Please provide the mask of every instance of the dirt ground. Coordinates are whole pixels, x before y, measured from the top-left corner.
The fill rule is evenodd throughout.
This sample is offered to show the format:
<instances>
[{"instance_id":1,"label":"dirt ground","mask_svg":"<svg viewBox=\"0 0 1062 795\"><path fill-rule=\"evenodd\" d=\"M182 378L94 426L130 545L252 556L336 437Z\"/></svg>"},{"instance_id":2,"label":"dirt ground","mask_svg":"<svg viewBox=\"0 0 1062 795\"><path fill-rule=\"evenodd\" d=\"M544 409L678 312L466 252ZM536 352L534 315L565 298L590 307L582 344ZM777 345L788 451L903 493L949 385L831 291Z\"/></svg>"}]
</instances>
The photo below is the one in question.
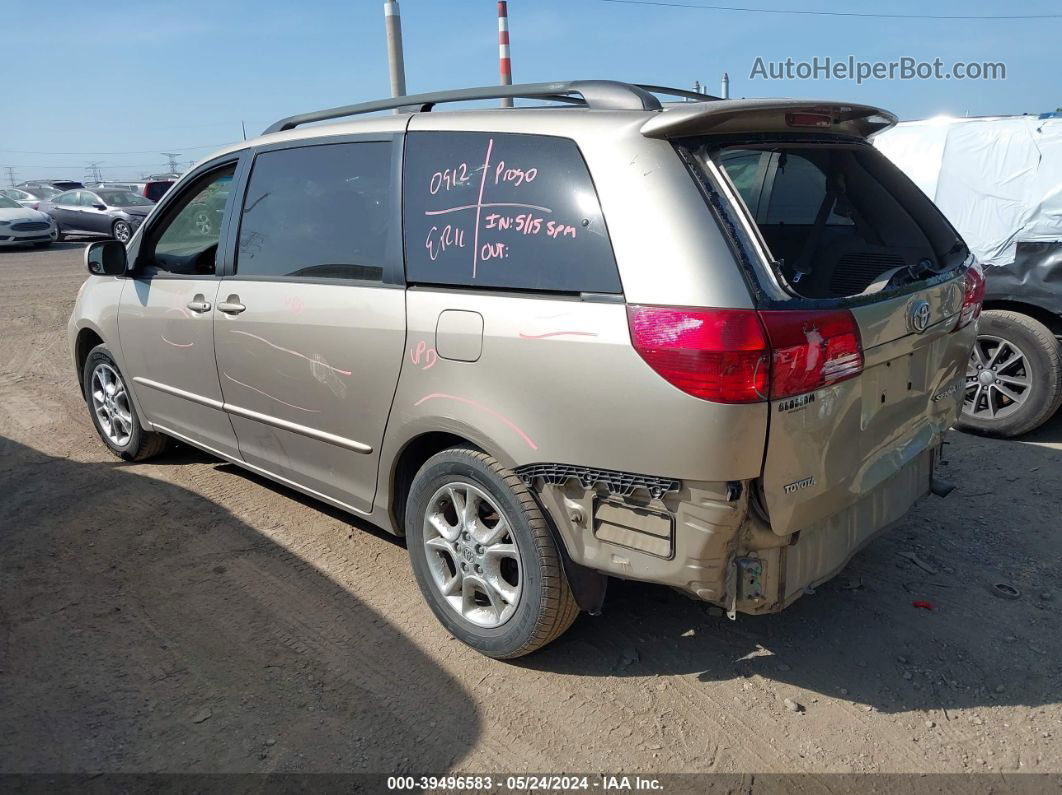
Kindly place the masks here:
<instances>
[{"instance_id":1,"label":"dirt ground","mask_svg":"<svg viewBox=\"0 0 1062 795\"><path fill-rule=\"evenodd\" d=\"M0 250L0 772L171 771L536 772L609 771L827 772L1062 771L1062 586L1062 416L1025 441L991 441L954 433L946 456L956 493L920 502L904 526L858 555L843 574L781 615L728 621L676 592L634 583L613 582L603 616L581 616L568 634L544 651L514 663L493 662L465 648L441 630L417 591L402 543L362 523L194 450L179 447L156 461L132 466L112 458L97 440L75 381L64 330L83 272L81 244L67 242L46 250ZM994 582L1019 589L1016 600L993 595ZM933 611L911 607L915 600L930 600Z\"/></svg>"}]
</instances>

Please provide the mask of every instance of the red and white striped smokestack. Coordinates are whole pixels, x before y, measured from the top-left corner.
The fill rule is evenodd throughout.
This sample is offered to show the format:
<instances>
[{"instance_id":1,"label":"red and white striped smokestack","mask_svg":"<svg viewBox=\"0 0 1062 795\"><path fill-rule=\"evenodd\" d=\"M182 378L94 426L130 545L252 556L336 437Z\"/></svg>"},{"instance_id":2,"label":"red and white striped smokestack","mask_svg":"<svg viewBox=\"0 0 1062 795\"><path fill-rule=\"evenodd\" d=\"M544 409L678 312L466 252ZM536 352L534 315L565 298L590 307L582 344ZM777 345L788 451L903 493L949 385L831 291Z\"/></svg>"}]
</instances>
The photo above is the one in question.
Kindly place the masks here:
<instances>
[{"instance_id":1,"label":"red and white striped smokestack","mask_svg":"<svg viewBox=\"0 0 1062 795\"><path fill-rule=\"evenodd\" d=\"M512 85L512 79L509 32L507 9L507 0L498 0L499 53L500 85ZM513 107L513 99L504 97L501 101L501 107Z\"/></svg>"}]
</instances>

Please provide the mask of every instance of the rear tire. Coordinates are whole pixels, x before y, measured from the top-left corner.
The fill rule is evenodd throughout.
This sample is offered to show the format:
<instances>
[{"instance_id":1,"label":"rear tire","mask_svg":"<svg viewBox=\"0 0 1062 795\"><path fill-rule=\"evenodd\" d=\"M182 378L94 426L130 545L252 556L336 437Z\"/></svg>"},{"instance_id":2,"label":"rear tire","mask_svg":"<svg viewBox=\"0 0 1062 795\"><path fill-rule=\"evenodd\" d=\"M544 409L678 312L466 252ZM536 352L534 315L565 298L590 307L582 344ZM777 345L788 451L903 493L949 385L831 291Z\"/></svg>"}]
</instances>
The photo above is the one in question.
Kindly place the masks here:
<instances>
[{"instance_id":1,"label":"rear tire","mask_svg":"<svg viewBox=\"0 0 1062 795\"><path fill-rule=\"evenodd\" d=\"M480 653L496 659L509 659L525 655L553 641L568 629L580 612L566 579L561 557L538 503L517 476L483 451L457 446L430 457L414 478L407 500L405 516L407 544L418 586L436 617L451 634Z\"/></svg>"},{"instance_id":2,"label":"rear tire","mask_svg":"<svg viewBox=\"0 0 1062 795\"><path fill-rule=\"evenodd\" d=\"M142 461L161 453L168 444L167 436L144 430L128 392L127 382L104 343L92 349L86 359L83 371L84 396L94 425L102 441L113 454L127 461Z\"/></svg>"},{"instance_id":3,"label":"rear tire","mask_svg":"<svg viewBox=\"0 0 1062 795\"><path fill-rule=\"evenodd\" d=\"M967 381L962 413L956 427L963 430L990 436L1015 437L1037 428L1054 415L1062 402L1062 347L1049 329L1037 320L1024 314L1005 310L988 310L981 315L975 345L967 372Z\"/></svg>"},{"instance_id":4,"label":"rear tire","mask_svg":"<svg viewBox=\"0 0 1062 795\"><path fill-rule=\"evenodd\" d=\"M123 244L127 244L133 235L132 228L126 221L118 220L114 222L112 229L114 238Z\"/></svg>"}]
</instances>

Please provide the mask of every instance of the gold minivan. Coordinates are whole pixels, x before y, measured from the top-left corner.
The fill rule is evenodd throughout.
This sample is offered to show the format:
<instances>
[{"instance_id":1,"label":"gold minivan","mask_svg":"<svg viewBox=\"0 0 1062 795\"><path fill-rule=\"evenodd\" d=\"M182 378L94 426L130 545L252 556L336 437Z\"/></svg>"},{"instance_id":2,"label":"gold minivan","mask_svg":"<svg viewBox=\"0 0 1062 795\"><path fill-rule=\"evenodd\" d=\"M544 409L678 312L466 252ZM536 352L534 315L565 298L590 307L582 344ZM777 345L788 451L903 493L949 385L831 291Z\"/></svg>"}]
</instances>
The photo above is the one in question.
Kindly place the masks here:
<instances>
[{"instance_id":1,"label":"gold minivan","mask_svg":"<svg viewBox=\"0 0 1062 795\"><path fill-rule=\"evenodd\" d=\"M984 287L981 272L956 232L926 197L866 141L896 119L878 108L830 102L720 99L678 90L601 80L462 90L373 102L294 116L201 162L174 184L128 243L96 242L85 252L89 273L69 321L70 346L92 419L108 449L127 460L143 460L178 439L405 536L417 582L445 629L487 656L524 655L564 633L580 611L600 612L610 576L666 584L735 614L776 612L841 569L875 534L899 521L921 496L951 488L933 474L943 435L957 417ZM522 97L523 108L440 111L442 103Z\"/></svg>"}]
</instances>

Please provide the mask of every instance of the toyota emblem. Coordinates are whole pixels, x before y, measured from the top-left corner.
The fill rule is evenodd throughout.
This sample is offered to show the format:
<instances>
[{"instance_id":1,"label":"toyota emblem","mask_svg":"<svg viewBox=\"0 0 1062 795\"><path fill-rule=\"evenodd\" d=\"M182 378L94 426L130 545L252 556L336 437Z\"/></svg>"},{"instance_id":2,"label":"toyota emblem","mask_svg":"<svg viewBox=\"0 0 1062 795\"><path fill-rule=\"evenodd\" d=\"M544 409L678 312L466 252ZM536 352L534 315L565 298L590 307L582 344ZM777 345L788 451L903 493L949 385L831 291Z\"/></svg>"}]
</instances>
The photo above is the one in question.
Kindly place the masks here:
<instances>
[{"instance_id":1,"label":"toyota emblem","mask_svg":"<svg viewBox=\"0 0 1062 795\"><path fill-rule=\"evenodd\" d=\"M930 326L930 317L931 313L929 304L925 300L920 300L911 305L910 312L910 323L913 330L918 333L922 333Z\"/></svg>"}]
</instances>

